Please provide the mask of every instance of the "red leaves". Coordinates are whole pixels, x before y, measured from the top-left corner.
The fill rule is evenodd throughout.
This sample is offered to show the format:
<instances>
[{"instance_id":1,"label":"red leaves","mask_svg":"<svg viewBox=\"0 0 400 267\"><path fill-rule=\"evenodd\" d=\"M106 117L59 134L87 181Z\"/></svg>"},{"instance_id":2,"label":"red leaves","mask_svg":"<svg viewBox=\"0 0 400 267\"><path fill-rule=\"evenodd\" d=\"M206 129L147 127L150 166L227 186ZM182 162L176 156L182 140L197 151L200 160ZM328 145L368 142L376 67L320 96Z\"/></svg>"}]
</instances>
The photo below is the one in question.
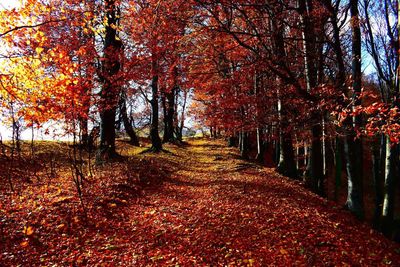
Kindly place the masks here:
<instances>
[{"instance_id":1,"label":"red leaves","mask_svg":"<svg viewBox=\"0 0 400 267\"><path fill-rule=\"evenodd\" d=\"M366 124L365 131L367 135L371 136L375 135L379 133L386 134L390 139L392 143L399 143L400 139L400 113L398 107L393 107L384 103L374 103L370 105L362 108L361 107L361 111L365 113L368 117L368 123Z\"/></svg>"},{"instance_id":2,"label":"red leaves","mask_svg":"<svg viewBox=\"0 0 400 267\"><path fill-rule=\"evenodd\" d=\"M282 266L363 265L372 266L399 262L400 255L394 250L400 248L352 217L348 212L332 209L333 204L309 192L298 183L278 175L271 169L244 164L231 156L235 149L224 149L222 143L213 143L199 140L184 148L178 148L172 145L166 147L174 154L137 155L125 162L111 164L96 168L96 176L85 184L84 200L88 210L88 218L83 215L67 174L60 170L58 178L48 181L48 185L33 184L20 193L25 197L1 197L0 221L5 241L0 243L2 262L7 265L49 265L67 261L72 265L120 264L128 266L161 265L181 265Z\"/></svg>"}]
</instances>

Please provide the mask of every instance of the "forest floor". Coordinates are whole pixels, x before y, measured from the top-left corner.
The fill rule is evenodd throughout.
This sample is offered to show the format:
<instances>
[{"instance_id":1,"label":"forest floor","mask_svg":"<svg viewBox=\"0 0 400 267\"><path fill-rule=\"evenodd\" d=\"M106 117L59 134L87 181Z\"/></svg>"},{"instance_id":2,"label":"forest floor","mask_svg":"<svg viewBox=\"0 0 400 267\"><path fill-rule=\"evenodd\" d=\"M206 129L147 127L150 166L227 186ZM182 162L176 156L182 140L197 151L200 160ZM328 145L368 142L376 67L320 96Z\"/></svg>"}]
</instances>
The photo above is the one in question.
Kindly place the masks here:
<instances>
[{"instance_id":1,"label":"forest floor","mask_svg":"<svg viewBox=\"0 0 400 267\"><path fill-rule=\"evenodd\" d=\"M300 182L290 180L277 174L274 170L240 160L236 149L226 147L222 141L201 140L191 140L184 146L166 145L167 152L156 154L149 153L139 154L145 148L133 148L125 143L119 142L119 152L125 157L117 162L95 167L92 175L87 175L83 185L83 201L86 213L82 207L69 170L70 166L66 145L42 143L38 145L35 158L11 166L3 163L0 190L0 266L224 266L359 266L400 265L400 245L391 242L365 224L358 221L346 211L326 200L304 189ZM11 172L15 192L11 194L6 177L6 169Z\"/></svg>"}]
</instances>

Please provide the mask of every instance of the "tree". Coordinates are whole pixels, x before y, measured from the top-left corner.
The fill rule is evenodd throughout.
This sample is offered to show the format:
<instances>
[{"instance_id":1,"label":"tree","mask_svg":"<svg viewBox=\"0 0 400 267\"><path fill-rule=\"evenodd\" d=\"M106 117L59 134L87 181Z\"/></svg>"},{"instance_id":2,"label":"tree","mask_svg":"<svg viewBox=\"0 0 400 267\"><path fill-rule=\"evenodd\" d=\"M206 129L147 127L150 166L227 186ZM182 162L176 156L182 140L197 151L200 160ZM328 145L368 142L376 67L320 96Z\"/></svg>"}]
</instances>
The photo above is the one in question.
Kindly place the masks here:
<instances>
[{"instance_id":1,"label":"tree","mask_svg":"<svg viewBox=\"0 0 400 267\"><path fill-rule=\"evenodd\" d=\"M317 44L316 30L314 24L314 4L312 0L299 0L299 8L300 19L302 23L302 30L304 57L304 68L307 91L311 93L316 87L318 83L318 78L322 81L322 77L317 77L324 74L318 72L318 60L316 51L320 50ZM322 195L324 194L324 180L323 165L322 142L322 117L321 110L315 110L311 116L312 123L311 132L312 137L309 164L306 176L310 177L309 186L316 192Z\"/></svg>"},{"instance_id":2,"label":"tree","mask_svg":"<svg viewBox=\"0 0 400 267\"><path fill-rule=\"evenodd\" d=\"M397 28L399 24L394 4L385 0L380 6L368 0L364 0L363 3L366 36L365 41L366 48L373 60L378 79L381 98L381 102L385 104L386 109L381 108L378 110L387 110L382 112L376 110L376 103L371 106L367 107L367 114L372 115L379 114L379 117L371 118L367 127L373 135L381 133L387 136L380 137L382 152L376 151L374 156L376 164L375 178L377 197L375 217L376 222L381 214L382 217L381 226L385 233L390 235L392 230L391 228L394 218L395 186L396 182L399 178L395 175L400 172L399 159L400 148L398 144L399 140L396 136L396 116L398 116L400 88L398 79L399 59L399 36L395 26L396 22L391 23L391 19L397 19ZM384 168L382 171L380 165L384 161ZM380 185L383 181L383 193L381 190ZM382 125L380 129L376 129L376 125ZM388 111L391 115L387 114Z\"/></svg>"},{"instance_id":3,"label":"tree","mask_svg":"<svg viewBox=\"0 0 400 267\"><path fill-rule=\"evenodd\" d=\"M115 148L115 124L116 112L118 104L118 99L121 89L121 81L119 80L119 76L121 68L121 59L123 56L123 44L119 39L117 33L117 27L119 22L118 7L116 1L112 0L105 0L104 4L105 14L104 12L105 30L104 48L103 50L104 56L101 65L100 75L102 82L102 88L100 94L100 116L101 120L100 125L100 143L98 151L97 160L101 161L108 158L113 158L117 155Z\"/></svg>"},{"instance_id":4,"label":"tree","mask_svg":"<svg viewBox=\"0 0 400 267\"><path fill-rule=\"evenodd\" d=\"M122 120L123 125L126 132L130 138L130 144L134 146L139 146L139 140L134 129L132 125L132 119L130 115L128 115L127 102L127 95L125 91L126 90L122 90L120 97L119 104L120 119Z\"/></svg>"},{"instance_id":5,"label":"tree","mask_svg":"<svg viewBox=\"0 0 400 267\"><path fill-rule=\"evenodd\" d=\"M363 200L363 185L362 181L363 177L363 158L359 155L363 155L362 138L358 136L356 131L359 131L362 124L362 119L360 115L355 115L348 123L348 130L345 142L346 167L348 179L348 193L346 207L359 218L362 219L364 215ZM351 23L352 37L352 92L351 90L352 104L353 108L360 104L361 84L362 77L361 68L361 34L359 13L358 6L358 0L350 0Z\"/></svg>"},{"instance_id":6,"label":"tree","mask_svg":"<svg viewBox=\"0 0 400 267\"><path fill-rule=\"evenodd\" d=\"M74 118L78 118L81 122L81 133L85 135L89 113L90 102L95 70L92 64L95 57L93 36L88 29L92 26L92 13L84 11L92 4L87 2L78 6L54 1L53 6L46 2L38 1L34 3L28 0L19 10L3 11L5 16L13 18L10 24L4 25L6 34L2 35L7 47L13 47L8 51L7 59L4 59L3 86L8 97L25 104L25 108L21 106L18 112L23 118L27 126L39 126L50 120L63 120L69 125ZM25 20L28 12L30 20ZM71 38L65 38L66 34Z\"/></svg>"}]
</instances>

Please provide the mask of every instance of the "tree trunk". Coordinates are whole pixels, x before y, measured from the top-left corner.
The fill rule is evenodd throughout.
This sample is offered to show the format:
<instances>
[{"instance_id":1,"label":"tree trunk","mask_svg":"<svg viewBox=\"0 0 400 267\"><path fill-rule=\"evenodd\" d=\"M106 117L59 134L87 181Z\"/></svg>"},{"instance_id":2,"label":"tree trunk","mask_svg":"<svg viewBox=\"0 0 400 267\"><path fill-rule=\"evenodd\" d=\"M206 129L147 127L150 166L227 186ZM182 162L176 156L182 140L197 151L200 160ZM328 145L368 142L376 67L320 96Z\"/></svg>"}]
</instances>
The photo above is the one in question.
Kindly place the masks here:
<instances>
[{"instance_id":1,"label":"tree trunk","mask_svg":"<svg viewBox=\"0 0 400 267\"><path fill-rule=\"evenodd\" d=\"M279 120L279 159L277 169L279 173L288 177L297 179L298 175L297 172L295 159L294 154L294 149L293 145L292 132L289 130L286 113L287 112L280 98L279 91L278 92L278 103L277 107Z\"/></svg>"},{"instance_id":2,"label":"tree trunk","mask_svg":"<svg viewBox=\"0 0 400 267\"><path fill-rule=\"evenodd\" d=\"M81 140L80 141L82 147L88 148L89 142L89 138L88 123L88 119L84 117L80 117L82 118L79 118L79 126L81 134L80 135Z\"/></svg>"},{"instance_id":3,"label":"tree trunk","mask_svg":"<svg viewBox=\"0 0 400 267\"><path fill-rule=\"evenodd\" d=\"M297 164L296 166L299 171L304 169L305 164L304 166L305 149L304 144L299 143L298 145L297 154Z\"/></svg>"},{"instance_id":4,"label":"tree trunk","mask_svg":"<svg viewBox=\"0 0 400 267\"><path fill-rule=\"evenodd\" d=\"M257 154L256 159L259 163L263 163L264 162L264 158L265 146L263 140L263 136L262 134L263 130L259 128L257 128Z\"/></svg>"},{"instance_id":5,"label":"tree trunk","mask_svg":"<svg viewBox=\"0 0 400 267\"><path fill-rule=\"evenodd\" d=\"M242 146L242 140L243 142L242 135L242 131L239 131L238 138L238 140L237 145L240 150Z\"/></svg>"},{"instance_id":6,"label":"tree trunk","mask_svg":"<svg viewBox=\"0 0 400 267\"><path fill-rule=\"evenodd\" d=\"M281 151L280 140L278 140L281 138L279 138L275 140L274 141L274 162L277 166L279 164L280 160L280 155Z\"/></svg>"},{"instance_id":7,"label":"tree trunk","mask_svg":"<svg viewBox=\"0 0 400 267\"><path fill-rule=\"evenodd\" d=\"M352 212L360 219L362 219L364 215L363 200L363 185L362 181L363 173L362 166L363 156L362 144L360 139L356 139L356 134L349 133L346 137L345 144L344 148L346 157L346 168L348 179L348 192L346 204L346 207Z\"/></svg>"},{"instance_id":8,"label":"tree trunk","mask_svg":"<svg viewBox=\"0 0 400 267\"><path fill-rule=\"evenodd\" d=\"M317 81L317 76L316 59L315 55L316 51L316 39L315 35L314 24L311 19L312 15L313 8L311 0L300 0L298 1L300 17L302 25L303 44L304 56L304 66L306 82L308 92L312 91L316 85Z\"/></svg>"},{"instance_id":9,"label":"tree trunk","mask_svg":"<svg viewBox=\"0 0 400 267\"><path fill-rule=\"evenodd\" d=\"M333 45L333 49L336 57L337 67L338 69L336 77L336 84L341 92L345 92L346 72L343 54L341 42L340 32L341 30L338 24L338 6L330 1L321 1L325 6L329 12L331 25L332 25ZM340 2L335 1L338 3Z\"/></svg>"},{"instance_id":10,"label":"tree trunk","mask_svg":"<svg viewBox=\"0 0 400 267\"><path fill-rule=\"evenodd\" d=\"M116 112L116 108L112 108L101 112L100 135L100 142L98 158L100 161L105 159L112 158L116 156L115 144L115 140L116 136L114 127Z\"/></svg>"},{"instance_id":11,"label":"tree trunk","mask_svg":"<svg viewBox=\"0 0 400 267\"><path fill-rule=\"evenodd\" d=\"M383 200L382 215L382 230L386 235L390 235L392 230L392 226L394 219L394 210L395 194L396 176L399 172L398 166L399 149L399 145L391 143L389 136L386 139L386 152L385 163L384 190Z\"/></svg>"},{"instance_id":12,"label":"tree trunk","mask_svg":"<svg viewBox=\"0 0 400 267\"><path fill-rule=\"evenodd\" d=\"M315 55L317 46L314 25L311 14L313 10L312 1L308 0L299 0L299 8L300 16L303 26L303 43L305 68L305 73L307 90L310 94L317 84L317 78L316 55ZM324 195L323 182L323 160L321 138L322 140L322 128L321 124L322 120L321 112L318 110L314 112L312 120L313 125L312 128L312 137L310 154L310 158L307 175L307 182L314 192L316 192L321 195Z\"/></svg>"},{"instance_id":13,"label":"tree trunk","mask_svg":"<svg viewBox=\"0 0 400 267\"><path fill-rule=\"evenodd\" d=\"M132 125L131 120L128 115L127 111L126 100L126 95L124 91L121 95L119 105L120 110L120 114L124 127L125 130L127 134L130 138L130 142L129 143L134 146L140 146L139 141L137 136Z\"/></svg>"},{"instance_id":14,"label":"tree trunk","mask_svg":"<svg viewBox=\"0 0 400 267\"><path fill-rule=\"evenodd\" d=\"M339 136L336 137L335 158L335 183L334 196L334 200L337 201L339 200L339 195L342 184L342 180L343 160L343 156L342 158L343 152L343 146L342 141Z\"/></svg>"},{"instance_id":15,"label":"tree trunk","mask_svg":"<svg viewBox=\"0 0 400 267\"><path fill-rule=\"evenodd\" d=\"M241 153L241 157L246 160L250 159L249 158L249 144L250 146L249 139L249 134L247 132L243 132L242 130L241 138L242 138L240 151Z\"/></svg>"},{"instance_id":16,"label":"tree trunk","mask_svg":"<svg viewBox=\"0 0 400 267\"><path fill-rule=\"evenodd\" d=\"M82 100L82 104L84 109L82 115L81 113L78 117L80 133L80 143L84 148L89 149L89 133L88 126L90 110L90 90L91 89L87 88L83 91ZM82 72L81 68L79 72L80 78L82 78Z\"/></svg>"},{"instance_id":17,"label":"tree trunk","mask_svg":"<svg viewBox=\"0 0 400 267\"><path fill-rule=\"evenodd\" d=\"M165 105L164 128L164 132L163 141L164 143L171 142L175 141L174 134L176 128L178 123L177 118L177 103L178 99L177 98L179 89L178 78L178 68L176 65L173 70L173 75L174 83L172 87L169 91L165 93L166 105Z\"/></svg>"},{"instance_id":18,"label":"tree trunk","mask_svg":"<svg viewBox=\"0 0 400 267\"><path fill-rule=\"evenodd\" d=\"M162 150L162 143L159 134L159 116L158 95L158 75L154 75L152 79L151 87L152 89L152 98L150 102L152 110L151 125L150 133L150 137L152 144L151 150L158 152ZM153 62L153 67L154 69L156 64L157 63Z\"/></svg>"},{"instance_id":19,"label":"tree trunk","mask_svg":"<svg viewBox=\"0 0 400 267\"><path fill-rule=\"evenodd\" d=\"M296 162L295 164L294 153L293 142L291 133L286 131L284 131L280 133L280 152L279 163L277 168L278 172L285 176L296 179L298 177L297 175Z\"/></svg>"},{"instance_id":20,"label":"tree trunk","mask_svg":"<svg viewBox=\"0 0 400 267\"><path fill-rule=\"evenodd\" d=\"M374 211L373 224L374 228L379 229L381 228L380 221L382 213L383 195L383 176L382 169L384 161L383 160L385 156L386 143L385 136L382 134L378 140L373 140L372 149L372 166L373 182L375 193L375 204Z\"/></svg>"},{"instance_id":21,"label":"tree trunk","mask_svg":"<svg viewBox=\"0 0 400 267\"><path fill-rule=\"evenodd\" d=\"M348 193L346 207L360 219L364 218L363 197L363 153L361 137L357 137L356 128L361 127L361 117L357 114L353 119L348 131L345 142L346 167L348 178ZM352 37L352 61L353 97L352 95L354 106L361 104L358 97L361 92L361 36L358 7L358 0L350 0L351 21Z\"/></svg>"},{"instance_id":22,"label":"tree trunk","mask_svg":"<svg viewBox=\"0 0 400 267\"><path fill-rule=\"evenodd\" d=\"M106 0L105 4L107 24L105 28L104 61L102 68L101 77L103 81L102 89L100 93L100 144L97 156L97 161L99 162L116 156L115 143L115 121L118 102L118 97L120 90L120 86L117 84L116 77L120 70L121 66L120 58L123 52L122 43L117 38L116 28L111 25L118 25L117 8L114 0Z\"/></svg>"},{"instance_id":23,"label":"tree trunk","mask_svg":"<svg viewBox=\"0 0 400 267\"><path fill-rule=\"evenodd\" d=\"M185 123L185 116L187 101L188 96L188 92L185 90L183 90L183 103L182 107L181 116L179 124L179 126L177 126L176 133L176 137L178 141L182 141L183 139L183 131ZM179 100L176 100L176 104L178 101ZM177 98L178 96L180 94L177 94ZM176 110L177 112L177 107Z\"/></svg>"},{"instance_id":24,"label":"tree trunk","mask_svg":"<svg viewBox=\"0 0 400 267\"><path fill-rule=\"evenodd\" d=\"M309 158L309 146L306 140L304 143L304 152L303 165L305 166L303 176L305 176L306 178L307 173L307 169Z\"/></svg>"},{"instance_id":25,"label":"tree trunk","mask_svg":"<svg viewBox=\"0 0 400 267\"><path fill-rule=\"evenodd\" d=\"M308 164L308 175L310 179L309 184L314 192L318 193L320 195L324 195L324 189L323 185L324 181L323 166L322 141L321 143L322 131L322 126L319 124L317 124L312 127L312 139L310 151L310 158Z\"/></svg>"},{"instance_id":26,"label":"tree trunk","mask_svg":"<svg viewBox=\"0 0 400 267\"><path fill-rule=\"evenodd\" d=\"M236 147L238 143L238 142L237 138L238 139L235 135L231 135L233 136L228 137L228 147Z\"/></svg>"},{"instance_id":27,"label":"tree trunk","mask_svg":"<svg viewBox=\"0 0 400 267\"><path fill-rule=\"evenodd\" d=\"M165 95L164 116L164 131L163 142L165 143L174 141L174 119L176 111L175 108L175 97L176 87L174 86L171 90L170 92L166 92Z\"/></svg>"}]
</instances>

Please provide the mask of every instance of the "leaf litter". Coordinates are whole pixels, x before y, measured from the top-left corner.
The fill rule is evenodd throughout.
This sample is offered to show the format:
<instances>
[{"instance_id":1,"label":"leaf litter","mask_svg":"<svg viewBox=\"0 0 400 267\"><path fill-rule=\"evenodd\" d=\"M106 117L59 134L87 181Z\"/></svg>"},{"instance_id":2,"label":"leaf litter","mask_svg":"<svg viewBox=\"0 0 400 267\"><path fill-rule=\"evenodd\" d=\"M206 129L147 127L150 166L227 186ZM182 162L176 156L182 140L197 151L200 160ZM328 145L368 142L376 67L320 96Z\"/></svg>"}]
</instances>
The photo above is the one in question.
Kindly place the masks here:
<instances>
[{"instance_id":1,"label":"leaf litter","mask_svg":"<svg viewBox=\"0 0 400 267\"><path fill-rule=\"evenodd\" d=\"M336 208L335 204L304 189L300 183L278 175L273 169L261 167L238 159L236 149L225 147L222 141L192 140L187 147L171 145L166 146L171 153L143 154L124 148L126 160L107 164L96 169L96 174L84 186L84 201L87 208L87 215L83 212L68 173L60 171L57 178L46 184L32 184L22 188L18 196L1 193L0 222L0 262L2 266L24 265L29 266L111 266L249 266L363 266L398 265L400 261L400 246L388 240L364 223L358 221L347 211Z\"/></svg>"}]
</instances>

